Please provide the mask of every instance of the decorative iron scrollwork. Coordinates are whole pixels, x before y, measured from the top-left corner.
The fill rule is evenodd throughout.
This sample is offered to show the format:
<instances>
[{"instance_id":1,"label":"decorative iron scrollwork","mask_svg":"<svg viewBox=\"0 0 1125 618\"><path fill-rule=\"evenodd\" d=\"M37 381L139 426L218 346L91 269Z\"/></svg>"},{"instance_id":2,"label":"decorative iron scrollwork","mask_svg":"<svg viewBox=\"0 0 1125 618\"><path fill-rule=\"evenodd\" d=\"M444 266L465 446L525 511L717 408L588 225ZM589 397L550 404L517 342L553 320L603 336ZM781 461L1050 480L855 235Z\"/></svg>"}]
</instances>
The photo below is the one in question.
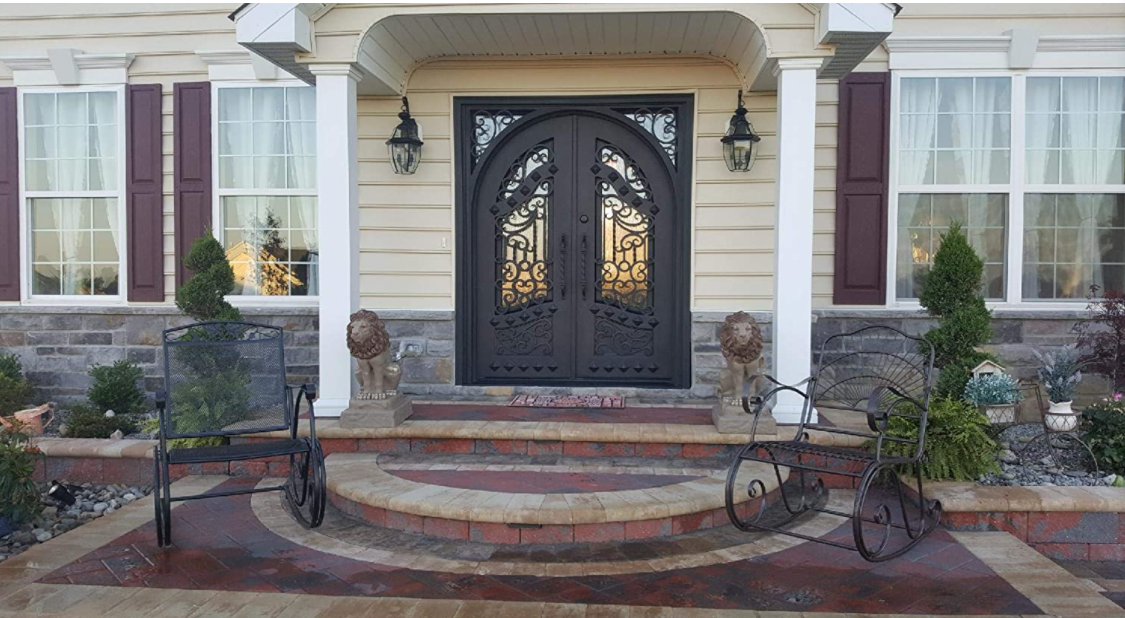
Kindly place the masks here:
<instances>
[{"instance_id":1,"label":"decorative iron scrollwork","mask_svg":"<svg viewBox=\"0 0 1125 618\"><path fill-rule=\"evenodd\" d=\"M496 329L496 346L495 351L497 356L515 356L548 355L553 354L553 331L552 316L546 315L524 322Z\"/></svg>"},{"instance_id":2,"label":"decorative iron scrollwork","mask_svg":"<svg viewBox=\"0 0 1125 618\"><path fill-rule=\"evenodd\" d=\"M522 153L509 167L490 210L495 222L496 301L494 322L496 326L496 354L502 356L552 354L553 312L545 310L542 305L551 300L554 286L551 273L552 255L550 244L550 211L553 194L554 175L558 170L554 163L553 140L545 140Z\"/></svg>"},{"instance_id":3,"label":"decorative iron scrollwork","mask_svg":"<svg viewBox=\"0 0 1125 618\"><path fill-rule=\"evenodd\" d=\"M594 354L598 356L606 355L627 356L643 355L651 357L654 353L654 331L650 329L638 328L609 319L601 317L596 317L595 324Z\"/></svg>"},{"instance_id":4,"label":"decorative iron scrollwork","mask_svg":"<svg viewBox=\"0 0 1125 618\"><path fill-rule=\"evenodd\" d=\"M677 165L678 138L676 111L670 108L651 109L647 108L625 111L624 115L635 122L647 132L654 136L671 161L673 165Z\"/></svg>"},{"instance_id":5,"label":"decorative iron scrollwork","mask_svg":"<svg viewBox=\"0 0 1125 618\"><path fill-rule=\"evenodd\" d=\"M597 163L594 167L596 192L600 214L598 224L598 236L602 245L596 253L595 262L599 280L595 288L596 301L643 313L651 313L653 309L654 216L660 210L652 201L652 193L645 175L626 154L614 145L600 141L597 150Z\"/></svg>"},{"instance_id":6,"label":"decorative iron scrollwork","mask_svg":"<svg viewBox=\"0 0 1125 618\"><path fill-rule=\"evenodd\" d=\"M479 110L473 113L473 143L471 148L473 163L475 167L489 146L498 136L514 122L523 116L524 111L498 110Z\"/></svg>"}]
</instances>

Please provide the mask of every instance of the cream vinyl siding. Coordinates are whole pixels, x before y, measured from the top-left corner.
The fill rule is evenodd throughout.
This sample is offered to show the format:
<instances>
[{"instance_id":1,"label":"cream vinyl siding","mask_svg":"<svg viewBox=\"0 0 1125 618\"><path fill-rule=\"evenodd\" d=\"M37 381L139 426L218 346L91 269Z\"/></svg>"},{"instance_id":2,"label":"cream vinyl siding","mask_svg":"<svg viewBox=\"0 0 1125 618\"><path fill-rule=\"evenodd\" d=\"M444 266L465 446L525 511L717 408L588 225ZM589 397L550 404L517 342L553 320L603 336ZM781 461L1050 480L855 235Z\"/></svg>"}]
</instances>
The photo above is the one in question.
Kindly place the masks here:
<instances>
[{"instance_id":1,"label":"cream vinyl siding","mask_svg":"<svg viewBox=\"0 0 1125 618\"><path fill-rule=\"evenodd\" d=\"M756 164L749 174L730 173L723 164L720 141L734 108L738 81L729 65L709 59L604 59L590 60L451 60L428 63L413 74L408 92L412 113L422 127L425 143L420 170L413 176L393 175L384 143L398 121L399 100L384 97L359 99L361 241L361 304L374 309L452 309L454 304L454 198L452 148L452 104L454 96L491 95L591 95L684 92L696 94L696 159L694 163L691 256L693 261L692 308L698 310L771 309L774 235L774 179L776 171L776 97L773 93L745 95L750 121L763 138ZM825 83L818 127L817 174L818 198L831 217L835 130L835 87ZM831 250L831 224L821 250ZM831 293L830 268L821 287Z\"/></svg>"},{"instance_id":2,"label":"cream vinyl siding","mask_svg":"<svg viewBox=\"0 0 1125 618\"><path fill-rule=\"evenodd\" d=\"M174 300L174 256L172 96L174 82L208 81L207 69L195 54L196 50L236 49L233 23L226 17L239 3L223 4L132 4L6 4L0 11L0 55L44 54L48 48L69 47L88 53L130 53L136 56L128 70L129 84L161 83L162 87L163 224L164 270L166 302ZM0 86L10 86L12 77L5 65L0 64Z\"/></svg>"},{"instance_id":3,"label":"cream vinyl siding","mask_svg":"<svg viewBox=\"0 0 1125 618\"><path fill-rule=\"evenodd\" d=\"M1093 35L1125 33L1125 5L1110 3L1078 3L1054 2L1049 4L955 3L940 3L930 4L908 3L895 19L893 36L996 36L1015 27L1034 27L1040 35Z\"/></svg>"}]
</instances>

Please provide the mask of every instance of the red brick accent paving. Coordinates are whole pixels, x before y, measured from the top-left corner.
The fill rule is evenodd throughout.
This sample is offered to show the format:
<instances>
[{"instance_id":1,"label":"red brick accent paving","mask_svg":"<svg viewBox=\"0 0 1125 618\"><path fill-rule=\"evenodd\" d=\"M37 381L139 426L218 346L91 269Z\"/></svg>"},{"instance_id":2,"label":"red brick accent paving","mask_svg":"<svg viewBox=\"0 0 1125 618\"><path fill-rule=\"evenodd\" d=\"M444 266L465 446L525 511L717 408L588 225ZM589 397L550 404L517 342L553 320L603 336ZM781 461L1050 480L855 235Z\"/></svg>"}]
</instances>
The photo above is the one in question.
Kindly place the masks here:
<instances>
[{"instance_id":1,"label":"red brick accent paving","mask_svg":"<svg viewBox=\"0 0 1125 618\"><path fill-rule=\"evenodd\" d=\"M672 517L658 519L625 522L625 538L630 540L635 539L640 539L664 536L671 536L673 528Z\"/></svg>"},{"instance_id":2,"label":"red brick accent paving","mask_svg":"<svg viewBox=\"0 0 1125 618\"><path fill-rule=\"evenodd\" d=\"M635 443L579 442L563 442L563 456L586 457L630 457L635 455Z\"/></svg>"},{"instance_id":3,"label":"red brick accent paving","mask_svg":"<svg viewBox=\"0 0 1125 618\"><path fill-rule=\"evenodd\" d=\"M39 583L253 592L265 589L309 595L506 600L561 603L623 604L669 607L665 614L678 615L675 608L766 610L816 614L823 612L888 614L1031 615L1043 612L942 529L934 532L905 557L885 563L866 563L854 553L808 543L757 558L709 566L607 576L546 577L462 574L389 567L316 551L279 536L259 523L250 507L249 495L191 501L174 510L173 547L156 548L154 524L148 523L40 578ZM242 478L226 481L218 490L252 487L255 479ZM650 553L658 547L645 545L635 548Z\"/></svg>"},{"instance_id":4,"label":"red brick accent paving","mask_svg":"<svg viewBox=\"0 0 1125 618\"><path fill-rule=\"evenodd\" d=\"M528 442L527 455L563 455L563 442L559 441L546 441L530 440Z\"/></svg>"},{"instance_id":5,"label":"red brick accent paving","mask_svg":"<svg viewBox=\"0 0 1125 618\"><path fill-rule=\"evenodd\" d=\"M574 538L575 542L584 543L594 543L610 541L619 541L625 539L625 524L620 522L608 523L580 524L574 525Z\"/></svg>"},{"instance_id":6,"label":"red brick accent paving","mask_svg":"<svg viewBox=\"0 0 1125 618\"><path fill-rule=\"evenodd\" d=\"M441 518L425 517L423 521L423 534L436 537L460 540L467 540L469 537L469 522Z\"/></svg>"},{"instance_id":7,"label":"red brick accent paving","mask_svg":"<svg viewBox=\"0 0 1125 618\"><path fill-rule=\"evenodd\" d=\"M976 531L995 530L1008 532L1052 559L1116 561L1125 560L1125 517L1117 513L1087 512L955 512L943 514L942 523L947 529Z\"/></svg>"},{"instance_id":8,"label":"red brick accent paving","mask_svg":"<svg viewBox=\"0 0 1125 618\"><path fill-rule=\"evenodd\" d=\"M470 454L474 452L474 440L470 439L416 439L412 438L410 442L411 452L420 453Z\"/></svg>"},{"instance_id":9,"label":"red brick accent paving","mask_svg":"<svg viewBox=\"0 0 1125 618\"><path fill-rule=\"evenodd\" d=\"M520 544L554 544L571 543L575 541L574 532L574 527L570 525L545 525L538 527L520 528Z\"/></svg>"},{"instance_id":10,"label":"red brick accent paving","mask_svg":"<svg viewBox=\"0 0 1125 618\"><path fill-rule=\"evenodd\" d=\"M424 534L424 520L421 516L394 511L386 510L385 526L389 528L409 532L420 534Z\"/></svg>"},{"instance_id":11,"label":"red brick accent paving","mask_svg":"<svg viewBox=\"0 0 1125 618\"><path fill-rule=\"evenodd\" d=\"M520 531L505 524L484 522L471 522L469 529L469 540L483 543L513 545L519 544L520 540Z\"/></svg>"}]
</instances>

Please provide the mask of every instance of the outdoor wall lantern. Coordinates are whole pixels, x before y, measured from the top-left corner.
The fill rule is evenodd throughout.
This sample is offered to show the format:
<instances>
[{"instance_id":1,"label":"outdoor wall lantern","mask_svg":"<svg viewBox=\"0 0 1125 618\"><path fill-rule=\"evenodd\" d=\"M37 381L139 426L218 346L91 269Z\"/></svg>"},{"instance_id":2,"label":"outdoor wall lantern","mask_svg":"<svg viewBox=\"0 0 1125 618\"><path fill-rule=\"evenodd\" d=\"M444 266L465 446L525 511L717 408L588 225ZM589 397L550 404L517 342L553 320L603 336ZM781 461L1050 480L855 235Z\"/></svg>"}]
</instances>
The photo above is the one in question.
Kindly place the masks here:
<instances>
[{"instance_id":1,"label":"outdoor wall lantern","mask_svg":"<svg viewBox=\"0 0 1125 618\"><path fill-rule=\"evenodd\" d=\"M395 130L392 136L387 142L391 163L396 174L414 174L420 162L422 145L423 145L420 129L415 120L410 116L408 98L402 97L402 110L398 115L401 121Z\"/></svg>"},{"instance_id":2,"label":"outdoor wall lantern","mask_svg":"<svg viewBox=\"0 0 1125 618\"><path fill-rule=\"evenodd\" d=\"M723 155L729 171L734 172L747 172L752 167L756 152L755 144L762 139L752 131L754 130L746 118L747 110L744 108L741 89L738 93L738 106L731 118L726 134L721 140L723 144Z\"/></svg>"}]
</instances>

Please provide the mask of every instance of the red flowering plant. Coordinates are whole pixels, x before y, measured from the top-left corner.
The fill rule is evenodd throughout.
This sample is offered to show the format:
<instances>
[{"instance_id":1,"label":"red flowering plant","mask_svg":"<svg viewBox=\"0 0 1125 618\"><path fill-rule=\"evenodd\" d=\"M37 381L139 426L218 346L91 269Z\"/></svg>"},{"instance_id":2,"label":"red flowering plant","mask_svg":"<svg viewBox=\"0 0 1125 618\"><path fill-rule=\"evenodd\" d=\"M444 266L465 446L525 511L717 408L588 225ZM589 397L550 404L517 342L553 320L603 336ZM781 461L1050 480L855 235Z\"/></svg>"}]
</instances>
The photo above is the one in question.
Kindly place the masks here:
<instances>
[{"instance_id":1,"label":"red flowering plant","mask_svg":"<svg viewBox=\"0 0 1125 618\"><path fill-rule=\"evenodd\" d=\"M1089 317L1076 325L1075 330L1078 335L1077 344L1082 351L1080 362L1084 369L1091 373L1103 376L1110 381L1114 392L1125 390L1125 293L1107 290L1099 297L1100 286L1092 285L1087 297Z\"/></svg>"}]
</instances>

